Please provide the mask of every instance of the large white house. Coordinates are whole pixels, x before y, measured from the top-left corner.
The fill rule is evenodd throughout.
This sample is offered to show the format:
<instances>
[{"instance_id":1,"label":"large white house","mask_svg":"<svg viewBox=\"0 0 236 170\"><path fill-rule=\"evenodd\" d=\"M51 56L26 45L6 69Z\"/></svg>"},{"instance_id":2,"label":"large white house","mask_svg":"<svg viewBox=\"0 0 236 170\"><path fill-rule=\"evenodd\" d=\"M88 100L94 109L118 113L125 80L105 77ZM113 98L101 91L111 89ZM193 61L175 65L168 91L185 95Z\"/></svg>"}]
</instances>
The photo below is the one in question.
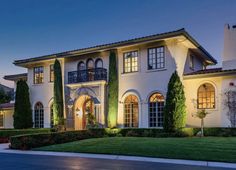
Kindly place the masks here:
<instances>
[{"instance_id":1,"label":"large white house","mask_svg":"<svg viewBox=\"0 0 236 170\"><path fill-rule=\"evenodd\" d=\"M5 79L17 82L20 79L27 79L30 91L30 97L33 113L33 117L34 127L46 128L51 126L53 122L52 118L53 110L53 64L56 58L61 62L63 76L65 117L67 121L67 129L84 129L86 126L85 116L87 112L91 112L95 115L96 119L101 125L106 126L107 114L108 106L107 102L108 98L109 56L111 51L115 51L117 56L118 84L118 104L117 127L161 128L163 125L163 111L167 90L167 85L173 72L177 70L185 88L186 103L187 109L187 126L194 127L200 125L200 120L194 116L198 109L205 109L210 113L205 120L205 126L210 127L228 127L232 126L232 115L229 119L229 112L231 111L226 104L229 98L226 94L229 90L234 90L236 86L236 26L232 26L226 25L224 29L224 51L222 57L223 62L221 68L206 68L211 65L215 65L217 61L192 37L183 29L124 41L101 45L33 58L15 61L14 64L28 69L28 73L24 74L5 76ZM2 127L8 128L12 126L12 121L13 105L6 107L2 106L0 113L6 117L3 122Z\"/></svg>"}]
</instances>

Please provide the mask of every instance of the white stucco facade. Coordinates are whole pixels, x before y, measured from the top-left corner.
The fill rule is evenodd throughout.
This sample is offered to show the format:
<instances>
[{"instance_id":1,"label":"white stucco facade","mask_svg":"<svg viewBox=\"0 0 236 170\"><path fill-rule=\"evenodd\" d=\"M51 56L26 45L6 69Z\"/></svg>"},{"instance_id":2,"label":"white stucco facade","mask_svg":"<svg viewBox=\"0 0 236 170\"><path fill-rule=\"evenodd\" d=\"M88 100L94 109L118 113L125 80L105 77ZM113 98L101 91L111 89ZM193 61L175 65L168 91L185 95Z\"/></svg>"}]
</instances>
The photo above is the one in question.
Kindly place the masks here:
<instances>
[{"instance_id":1,"label":"white stucco facade","mask_svg":"<svg viewBox=\"0 0 236 170\"><path fill-rule=\"evenodd\" d=\"M216 63L214 59L194 40L184 31L179 34L170 33L162 36L157 35L156 38L149 37L138 40L131 40L131 42L120 42L99 47L94 47L86 49L68 52L64 54L48 56L44 59L24 61L19 65L28 68L28 75L27 80L30 91L30 97L33 113L33 121L35 113L34 109L37 102L43 103L43 127L51 127L51 111L50 107L53 102L53 82L50 82L50 65L54 63L56 57L58 58L62 67L64 106L65 116L68 129L84 129L85 112L93 112L97 121L101 127L107 126L108 103L109 84L108 86L109 70L109 56L111 51L115 51L117 57L118 91L118 102L117 127L125 127L125 101L129 95L136 96L138 102L136 111L138 119L138 127L142 128L146 128L150 127L150 96L156 93L161 94L165 100L167 92L167 85L172 74L176 69L184 86L186 101L187 120L185 126L192 127L200 126L200 120L193 115L197 112L198 92L199 87L205 83L211 84L215 89L214 94L215 98L214 108L206 109L210 114L205 118L205 126L210 127L227 127L231 126L227 116L227 109L224 103L225 99L224 93L230 88L234 88L236 83L236 64L228 64L236 61L236 51L231 50L232 44L236 42L235 28L226 27L225 30L225 42L223 60L223 69L215 69L217 70L206 69L207 65ZM149 49L163 47L164 51L164 67L160 69L149 69ZM124 72L125 63L124 58L124 53L137 51L137 71L128 73ZM43 66L43 82L39 84L34 84L34 67ZM80 70L79 66L82 61L87 71ZM97 67L96 63L100 60L102 61L102 66ZM93 65L91 69L88 63L92 61ZM134 110L133 106L132 103L130 108Z\"/></svg>"}]
</instances>

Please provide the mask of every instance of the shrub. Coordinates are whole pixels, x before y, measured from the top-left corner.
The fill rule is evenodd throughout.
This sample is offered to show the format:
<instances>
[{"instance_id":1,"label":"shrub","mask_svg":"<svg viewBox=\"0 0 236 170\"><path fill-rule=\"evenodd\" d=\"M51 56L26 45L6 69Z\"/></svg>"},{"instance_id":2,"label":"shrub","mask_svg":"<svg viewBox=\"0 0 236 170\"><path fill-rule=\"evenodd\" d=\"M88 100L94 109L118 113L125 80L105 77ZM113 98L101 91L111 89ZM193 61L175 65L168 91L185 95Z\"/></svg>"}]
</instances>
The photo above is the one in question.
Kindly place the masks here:
<instances>
[{"instance_id":1,"label":"shrub","mask_svg":"<svg viewBox=\"0 0 236 170\"><path fill-rule=\"evenodd\" d=\"M204 128L204 136L226 136L224 137L230 136L228 137L232 136L236 136L236 128L226 128L216 127L214 128ZM196 135L201 129L199 128L193 128L193 134Z\"/></svg>"},{"instance_id":2,"label":"shrub","mask_svg":"<svg viewBox=\"0 0 236 170\"><path fill-rule=\"evenodd\" d=\"M72 131L62 132L44 133L36 134L22 135L14 136L10 138L11 146L9 146L13 149L18 149L27 150L33 148L45 146L49 145L58 144L80 140L91 138L105 137L104 136L105 134L105 130L103 129L89 129L91 130Z\"/></svg>"},{"instance_id":3,"label":"shrub","mask_svg":"<svg viewBox=\"0 0 236 170\"><path fill-rule=\"evenodd\" d=\"M50 129L17 129L19 130L13 129L7 129L3 130L0 130L0 143L7 143L9 142L9 138L12 136L26 134L44 133L50 132Z\"/></svg>"}]
</instances>

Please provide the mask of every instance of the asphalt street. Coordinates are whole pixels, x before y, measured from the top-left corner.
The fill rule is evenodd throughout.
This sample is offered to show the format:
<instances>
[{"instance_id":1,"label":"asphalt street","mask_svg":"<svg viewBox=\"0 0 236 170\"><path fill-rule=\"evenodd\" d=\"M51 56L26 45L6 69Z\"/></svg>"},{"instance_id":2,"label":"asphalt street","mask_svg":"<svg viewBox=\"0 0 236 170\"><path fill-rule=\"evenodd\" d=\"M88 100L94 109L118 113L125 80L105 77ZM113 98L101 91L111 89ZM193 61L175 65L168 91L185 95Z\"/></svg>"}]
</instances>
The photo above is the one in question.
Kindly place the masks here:
<instances>
[{"instance_id":1,"label":"asphalt street","mask_svg":"<svg viewBox=\"0 0 236 170\"><path fill-rule=\"evenodd\" d=\"M151 169L160 170L231 170L226 168L214 168L210 167L192 166L161 163L130 161L112 160L104 159L84 158L70 157L52 156L32 155L0 153L0 169L3 170L54 170L52 169L61 170L70 170L74 169L81 170L92 170L96 169L101 170L106 170L110 169L119 170L133 170L131 169L140 170L147 170Z\"/></svg>"}]
</instances>

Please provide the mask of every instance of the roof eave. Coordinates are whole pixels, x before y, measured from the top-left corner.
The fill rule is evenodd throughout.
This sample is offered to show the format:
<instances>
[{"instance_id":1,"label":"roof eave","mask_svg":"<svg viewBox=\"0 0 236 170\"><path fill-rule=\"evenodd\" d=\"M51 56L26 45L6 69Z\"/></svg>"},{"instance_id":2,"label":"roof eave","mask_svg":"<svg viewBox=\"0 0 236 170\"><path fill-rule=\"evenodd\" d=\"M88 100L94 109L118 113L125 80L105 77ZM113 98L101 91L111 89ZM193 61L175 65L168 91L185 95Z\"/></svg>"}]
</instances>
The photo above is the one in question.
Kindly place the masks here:
<instances>
[{"instance_id":1,"label":"roof eave","mask_svg":"<svg viewBox=\"0 0 236 170\"><path fill-rule=\"evenodd\" d=\"M234 75L234 77L236 73L236 69L235 71L227 72L223 72L209 73L200 74L190 75L183 75L183 79L185 80L189 79L204 78L213 77L226 76L230 76Z\"/></svg>"},{"instance_id":2,"label":"roof eave","mask_svg":"<svg viewBox=\"0 0 236 170\"><path fill-rule=\"evenodd\" d=\"M26 64L33 62L38 62L44 60L58 59L60 58L71 57L77 55L81 55L95 52L99 51L103 51L115 49L119 48L119 47L131 45L133 44L144 43L149 41L158 40L174 37L178 36L183 35L199 49L206 57L205 57L209 62L209 63L213 65L218 63L217 62L201 45L192 37L186 32L184 28L178 30L170 32L153 35L148 36L144 37L127 40L118 42L91 47L69 51L47 55L39 57L21 60L15 60L13 64L18 65L16 66L26 67Z\"/></svg>"}]
</instances>

